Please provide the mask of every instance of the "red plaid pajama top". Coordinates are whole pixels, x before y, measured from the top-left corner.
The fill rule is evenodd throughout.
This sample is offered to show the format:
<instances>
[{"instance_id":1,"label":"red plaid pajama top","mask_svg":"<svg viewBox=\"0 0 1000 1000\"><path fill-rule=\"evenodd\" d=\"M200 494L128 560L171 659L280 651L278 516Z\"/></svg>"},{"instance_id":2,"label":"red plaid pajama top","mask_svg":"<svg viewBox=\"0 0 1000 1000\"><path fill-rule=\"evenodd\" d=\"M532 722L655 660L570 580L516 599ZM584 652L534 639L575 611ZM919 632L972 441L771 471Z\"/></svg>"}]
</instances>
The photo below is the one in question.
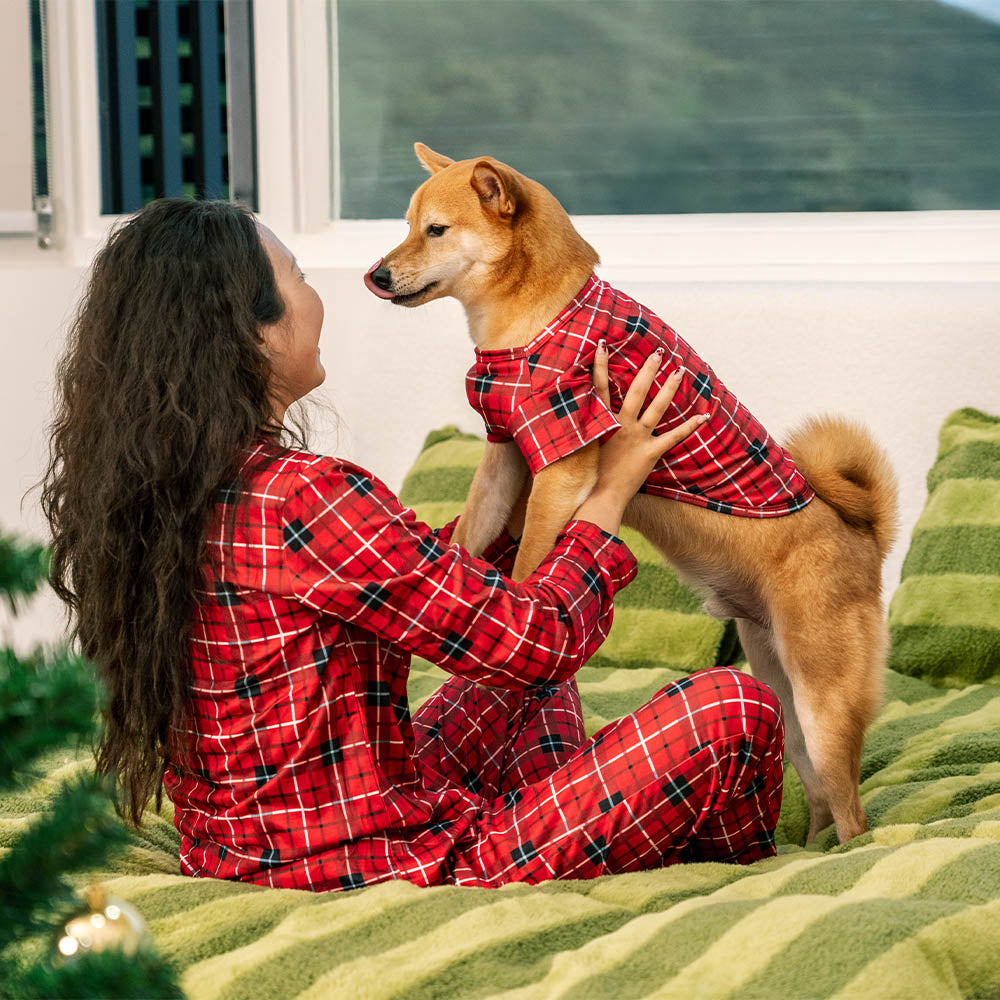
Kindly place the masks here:
<instances>
[{"instance_id":1,"label":"red plaid pajama top","mask_svg":"<svg viewBox=\"0 0 1000 1000\"><path fill-rule=\"evenodd\" d=\"M476 361L465 379L470 404L483 416L490 442L515 440L533 473L589 443L609 437L620 425L593 388L591 371L599 337L607 339L609 354L609 385L612 407L618 412L631 379L655 348L664 347L664 362L650 391L652 396L675 367L685 371L681 384L657 431L664 432L698 413L709 412L711 419L662 457L640 491L690 503L723 513L758 518L780 516L800 510L815 494L784 450L679 335L653 313L593 274L573 301L525 347L476 352Z\"/></svg>"},{"instance_id":2,"label":"red plaid pajama top","mask_svg":"<svg viewBox=\"0 0 1000 1000\"><path fill-rule=\"evenodd\" d=\"M517 546L506 533L479 559L448 541L455 522L436 532L417 520L379 480L355 464L260 442L247 456L265 463L249 477L249 508L238 507L232 546L225 542L236 489L221 490L191 637L192 669L188 724L171 734L170 761L164 780L181 837L181 872L311 890L352 888L388 878L436 885L452 845L466 833L485 804L482 797L453 783L433 792L425 785L415 751L406 688L411 654L418 654L456 675L487 685L517 690L565 681L600 647L612 623L612 595L635 576L636 561L623 542L589 522L570 521L541 567L524 584L513 583L490 560L510 572Z\"/></svg>"}]
</instances>

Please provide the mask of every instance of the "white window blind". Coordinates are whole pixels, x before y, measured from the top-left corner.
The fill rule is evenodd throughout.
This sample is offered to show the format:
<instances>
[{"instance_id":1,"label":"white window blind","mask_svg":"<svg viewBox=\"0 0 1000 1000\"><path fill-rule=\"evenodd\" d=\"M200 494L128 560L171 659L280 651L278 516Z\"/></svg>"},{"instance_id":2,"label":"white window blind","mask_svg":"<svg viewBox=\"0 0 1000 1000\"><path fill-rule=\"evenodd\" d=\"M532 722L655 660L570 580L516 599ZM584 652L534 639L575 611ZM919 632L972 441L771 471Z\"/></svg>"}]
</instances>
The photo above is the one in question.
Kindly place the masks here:
<instances>
[{"instance_id":1,"label":"white window blind","mask_svg":"<svg viewBox=\"0 0 1000 1000\"><path fill-rule=\"evenodd\" d=\"M0 52L3 57L5 89L4 99L0 104L0 233L34 233L35 218L32 208L32 109L31 38L28 0L0 3Z\"/></svg>"}]
</instances>

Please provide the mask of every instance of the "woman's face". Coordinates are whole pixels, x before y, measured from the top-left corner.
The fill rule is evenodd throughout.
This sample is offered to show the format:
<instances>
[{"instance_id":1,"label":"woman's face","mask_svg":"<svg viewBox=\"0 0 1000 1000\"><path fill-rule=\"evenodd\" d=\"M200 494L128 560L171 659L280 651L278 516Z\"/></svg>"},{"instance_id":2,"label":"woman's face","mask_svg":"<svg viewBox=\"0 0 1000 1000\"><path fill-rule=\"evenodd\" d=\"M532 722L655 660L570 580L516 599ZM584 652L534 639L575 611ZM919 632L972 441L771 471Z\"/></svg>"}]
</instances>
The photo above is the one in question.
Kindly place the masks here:
<instances>
[{"instance_id":1,"label":"woman's face","mask_svg":"<svg viewBox=\"0 0 1000 1000\"><path fill-rule=\"evenodd\" d=\"M272 231L258 222L258 231L273 268L278 289L286 308L285 316L278 323L260 330L273 367L275 383L273 387L274 395L281 408L275 417L282 419L287 406L323 383L326 374L319 355L319 339L324 316L324 309L319 295L306 281L293 255Z\"/></svg>"}]
</instances>

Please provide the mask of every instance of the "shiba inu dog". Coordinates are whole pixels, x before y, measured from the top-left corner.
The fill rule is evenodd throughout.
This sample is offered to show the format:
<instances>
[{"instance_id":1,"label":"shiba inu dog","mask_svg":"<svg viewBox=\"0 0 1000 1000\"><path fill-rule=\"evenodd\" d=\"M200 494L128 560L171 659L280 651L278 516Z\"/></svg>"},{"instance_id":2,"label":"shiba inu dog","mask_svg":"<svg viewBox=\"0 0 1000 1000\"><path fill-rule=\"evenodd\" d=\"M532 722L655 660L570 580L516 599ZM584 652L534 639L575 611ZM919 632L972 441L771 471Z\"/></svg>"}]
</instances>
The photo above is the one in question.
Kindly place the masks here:
<instances>
[{"instance_id":1,"label":"shiba inu dog","mask_svg":"<svg viewBox=\"0 0 1000 1000\"><path fill-rule=\"evenodd\" d=\"M469 399L485 418L489 441L453 539L478 554L512 517L525 520L514 577L521 581L536 568L596 480L598 443L617 428L613 413L594 392L590 371L599 337L607 340L612 404L619 404L631 378L655 347L664 348L664 363L651 392L672 372L681 368L681 388L660 424L673 428L695 413L709 413L707 422L663 458L626 511L624 523L639 530L704 598L707 611L720 618L734 617L752 672L775 690L785 712L787 753L802 780L811 813L809 840L832 821L842 842L867 830L859 793L860 762L865 730L881 703L888 633L881 599L881 565L897 531L896 481L886 456L862 426L832 416L808 419L782 446L772 438L689 345L656 315L592 273L600 259L547 188L491 157L454 161L417 142L416 155L431 175L413 194L408 210L409 236L365 274L366 287L380 297L411 308L447 295L462 302L477 359L467 378Z\"/></svg>"}]
</instances>

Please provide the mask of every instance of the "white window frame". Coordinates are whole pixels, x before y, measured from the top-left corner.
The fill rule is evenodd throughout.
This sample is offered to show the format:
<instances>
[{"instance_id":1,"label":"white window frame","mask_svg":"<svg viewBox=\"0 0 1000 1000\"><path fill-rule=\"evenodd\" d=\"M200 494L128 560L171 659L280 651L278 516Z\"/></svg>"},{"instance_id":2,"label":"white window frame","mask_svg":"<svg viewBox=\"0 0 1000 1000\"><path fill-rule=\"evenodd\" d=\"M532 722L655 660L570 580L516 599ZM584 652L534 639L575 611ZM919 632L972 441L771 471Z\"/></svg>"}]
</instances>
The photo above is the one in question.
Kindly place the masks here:
<instances>
[{"instance_id":1,"label":"white window frame","mask_svg":"<svg viewBox=\"0 0 1000 1000\"><path fill-rule=\"evenodd\" d=\"M915 212L574 216L574 224L602 256L601 275L613 281L809 282L993 282L1000 281L1000 211L921 211ZM305 267L363 269L406 236L403 220L330 220L331 173L338 159L337 108L331 105L330 78L336 74L336 0L255 0L254 13L259 216L292 247ZM100 135L98 126L96 29L93 0L50 6L53 65L63 68L54 82L54 120L70 139L65 150L57 139L55 173L62 173L75 260L87 262L117 217L100 214Z\"/></svg>"}]
</instances>

